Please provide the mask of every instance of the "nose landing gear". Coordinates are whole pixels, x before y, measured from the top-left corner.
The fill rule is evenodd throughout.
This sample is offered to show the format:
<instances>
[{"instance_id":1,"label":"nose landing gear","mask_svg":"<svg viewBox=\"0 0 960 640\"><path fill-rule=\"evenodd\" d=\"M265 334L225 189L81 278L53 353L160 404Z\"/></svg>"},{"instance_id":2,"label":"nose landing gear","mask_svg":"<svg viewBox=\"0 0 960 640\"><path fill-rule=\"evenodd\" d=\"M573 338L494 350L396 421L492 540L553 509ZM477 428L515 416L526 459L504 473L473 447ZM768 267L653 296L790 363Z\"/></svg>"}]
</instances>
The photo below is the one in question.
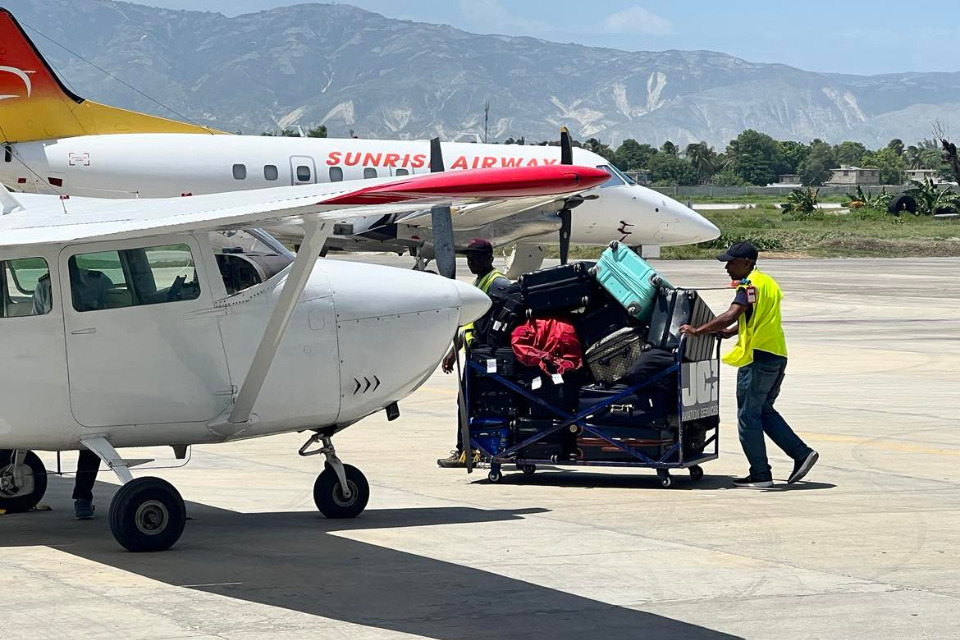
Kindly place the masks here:
<instances>
[{"instance_id":1,"label":"nose landing gear","mask_svg":"<svg viewBox=\"0 0 960 640\"><path fill-rule=\"evenodd\" d=\"M28 511L37 505L44 496L47 486L46 469L39 457L31 451L13 450L0 450L0 510L10 513L19 513Z\"/></svg>"},{"instance_id":2,"label":"nose landing gear","mask_svg":"<svg viewBox=\"0 0 960 640\"><path fill-rule=\"evenodd\" d=\"M313 492L315 504L320 512L328 518L335 519L353 518L362 513L367 504L370 492L368 482L360 470L351 465L343 464L337 455L330 436L316 432L301 448L299 453L303 456L323 454L325 458L325 468L316 479ZM322 443L319 448L311 450L310 446L318 442Z\"/></svg>"}]
</instances>

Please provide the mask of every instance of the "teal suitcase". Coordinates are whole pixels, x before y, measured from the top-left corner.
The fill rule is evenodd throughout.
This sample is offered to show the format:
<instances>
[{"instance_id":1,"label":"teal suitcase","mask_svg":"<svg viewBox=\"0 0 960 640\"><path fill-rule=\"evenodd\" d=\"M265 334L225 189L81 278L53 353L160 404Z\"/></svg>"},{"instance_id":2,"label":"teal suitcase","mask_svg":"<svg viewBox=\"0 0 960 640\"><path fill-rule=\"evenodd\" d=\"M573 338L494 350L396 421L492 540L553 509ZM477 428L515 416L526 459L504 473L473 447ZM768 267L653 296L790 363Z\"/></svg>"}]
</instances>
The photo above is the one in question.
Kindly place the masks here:
<instances>
[{"instance_id":1,"label":"teal suitcase","mask_svg":"<svg viewBox=\"0 0 960 640\"><path fill-rule=\"evenodd\" d=\"M591 272L599 284L628 311L631 316L640 322L648 323L652 315L656 297L660 288L675 288L643 259L627 246L615 241L602 253L596 265Z\"/></svg>"}]
</instances>

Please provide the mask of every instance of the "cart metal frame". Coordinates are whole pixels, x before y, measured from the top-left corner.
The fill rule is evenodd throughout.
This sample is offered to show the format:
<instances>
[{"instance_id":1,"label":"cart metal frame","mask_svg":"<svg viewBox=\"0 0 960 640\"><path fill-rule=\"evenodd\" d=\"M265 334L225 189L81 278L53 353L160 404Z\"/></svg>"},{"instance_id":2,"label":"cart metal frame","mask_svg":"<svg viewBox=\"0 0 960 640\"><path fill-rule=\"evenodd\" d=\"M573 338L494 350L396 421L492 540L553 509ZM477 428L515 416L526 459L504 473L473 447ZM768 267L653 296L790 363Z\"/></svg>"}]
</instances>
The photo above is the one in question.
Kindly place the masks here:
<instances>
[{"instance_id":1,"label":"cart metal frame","mask_svg":"<svg viewBox=\"0 0 960 640\"><path fill-rule=\"evenodd\" d=\"M672 486L671 469L688 469L693 480L699 480L703 475L701 464L719 458L719 412L716 416L716 425L705 430L704 451L700 454L688 458L683 454L686 429L683 418L683 358L686 336L682 336L676 352L675 362L668 368L642 382L575 414L571 414L535 396L528 390L496 373L488 373L481 364L467 358L465 381L465 407L470 408L471 378L478 373L546 409L557 416L559 423L523 441L498 452L489 451L474 439L474 431L480 431L481 420L467 416L471 433L470 448L481 451L491 461L488 479L495 483L502 479L502 465L513 464L526 475L532 474L538 465L585 467L631 467L656 469L662 487ZM614 439L604 432L607 427L587 423L588 418L673 373L677 373L676 403L677 419L677 440L663 455L655 459L632 447ZM595 460L557 460L520 457L520 452L529 445L571 426L576 426L629 454L634 460L615 461ZM720 340L717 344L713 359L719 368ZM719 377L716 382L719 397Z\"/></svg>"}]
</instances>

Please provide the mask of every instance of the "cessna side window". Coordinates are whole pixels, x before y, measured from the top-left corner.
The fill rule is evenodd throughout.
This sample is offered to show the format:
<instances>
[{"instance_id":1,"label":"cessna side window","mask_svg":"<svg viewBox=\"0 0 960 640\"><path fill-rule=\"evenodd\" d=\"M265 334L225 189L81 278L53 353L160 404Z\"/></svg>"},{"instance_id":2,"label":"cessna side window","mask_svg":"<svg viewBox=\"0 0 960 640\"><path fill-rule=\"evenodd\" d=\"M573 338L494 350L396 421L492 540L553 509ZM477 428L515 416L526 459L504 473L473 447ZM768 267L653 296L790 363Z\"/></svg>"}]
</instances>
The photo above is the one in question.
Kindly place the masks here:
<instances>
[{"instance_id":1,"label":"cessna side window","mask_svg":"<svg viewBox=\"0 0 960 640\"><path fill-rule=\"evenodd\" d=\"M232 169L233 177L237 180L245 180L247 173L246 168L244 164L234 164Z\"/></svg>"},{"instance_id":2,"label":"cessna side window","mask_svg":"<svg viewBox=\"0 0 960 640\"><path fill-rule=\"evenodd\" d=\"M305 165L301 165L297 167L296 172L297 180L300 182L309 182L311 179L311 168Z\"/></svg>"},{"instance_id":3,"label":"cessna side window","mask_svg":"<svg viewBox=\"0 0 960 640\"><path fill-rule=\"evenodd\" d=\"M377 169L372 167L364 168L363 175L363 179L376 178L377 176Z\"/></svg>"},{"instance_id":4,"label":"cessna side window","mask_svg":"<svg viewBox=\"0 0 960 640\"><path fill-rule=\"evenodd\" d=\"M3 301L1 316L5 318L43 315L50 312L52 301L49 271L47 263L42 257L0 261L2 276L0 280Z\"/></svg>"},{"instance_id":5,"label":"cessna side window","mask_svg":"<svg viewBox=\"0 0 960 640\"><path fill-rule=\"evenodd\" d=\"M404 168L398 168L395 173L396 176L405 176L409 175L409 173L408 169Z\"/></svg>"},{"instance_id":6,"label":"cessna side window","mask_svg":"<svg viewBox=\"0 0 960 640\"><path fill-rule=\"evenodd\" d=\"M342 181L344 176L343 171L341 167L334 166L329 168L329 178L331 182L337 182Z\"/></svg>"},{"instance_id":7,"label":"cessna side window","mask_svg":"<svg viewBox=\"0 0 960 640\"><path fill-rule=\"evenodd\" d=\"M191 249L185 243L153 247L73 255L68 262L73 308L80 312L120 308L196 299L199 295L200 289Z\"/></svg>"},{"instance_id":8,"label":"cessna side window","mask_svg":"<svg viewBox=\"0 0 960 640\"><path fill-rule=\"evenodd\" d=\"M274 165L264 165L264 178L269 181L274 181L278 179L278 168Z\"/></svg>"}]
</instances>

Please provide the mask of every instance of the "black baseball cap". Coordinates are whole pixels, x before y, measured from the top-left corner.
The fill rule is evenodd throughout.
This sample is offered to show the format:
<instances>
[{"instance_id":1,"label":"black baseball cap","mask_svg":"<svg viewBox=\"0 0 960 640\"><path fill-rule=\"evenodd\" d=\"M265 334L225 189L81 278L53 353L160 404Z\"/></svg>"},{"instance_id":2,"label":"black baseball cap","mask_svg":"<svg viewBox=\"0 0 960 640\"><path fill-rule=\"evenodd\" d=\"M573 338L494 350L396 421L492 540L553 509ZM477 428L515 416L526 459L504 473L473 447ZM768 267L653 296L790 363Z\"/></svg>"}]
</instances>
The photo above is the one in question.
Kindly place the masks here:
<instances>
[{"instance_id":1,"label":"black baseball cap","mask_svg":"<svg viewBox=\"0 0 960 640\"><path fill-rule=\"evenodd\" d=\"M492 256L493 254L493 245L488 241L481 238L473 238L465 249L465 251L469 253L473 253L486 254Z\"/></svg>"},{"instance_id":2,"label":"black baseball cap","mask_svg":"<svg viewBox=\"0 0 960 640\"><path fill-rule=\"evenodd\" d=\"M743 241L732 244L726 252L716 257L720 262L728 262L737 258L745 258L754 261L758 260L758 251L749 241Z\"/></svg>"}]
</instances>

